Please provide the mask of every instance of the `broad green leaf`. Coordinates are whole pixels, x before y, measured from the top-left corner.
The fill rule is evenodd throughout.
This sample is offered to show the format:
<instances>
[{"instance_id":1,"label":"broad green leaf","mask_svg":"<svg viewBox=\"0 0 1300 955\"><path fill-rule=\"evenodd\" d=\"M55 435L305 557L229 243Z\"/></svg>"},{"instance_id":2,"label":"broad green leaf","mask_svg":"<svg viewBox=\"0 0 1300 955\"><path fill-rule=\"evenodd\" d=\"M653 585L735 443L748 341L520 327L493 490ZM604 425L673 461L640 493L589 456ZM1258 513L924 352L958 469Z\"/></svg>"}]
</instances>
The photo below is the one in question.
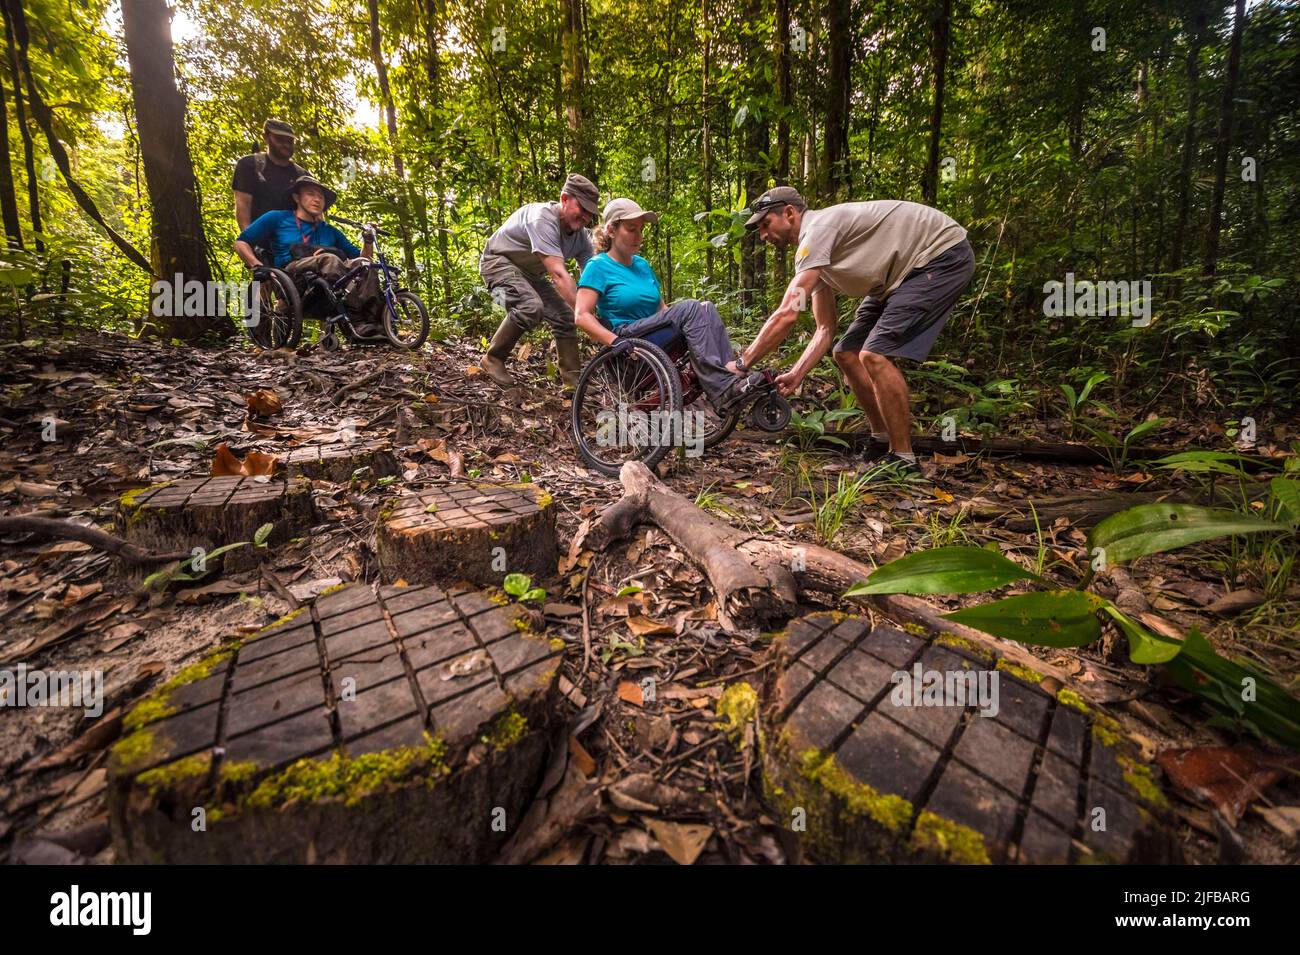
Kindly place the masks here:
<instances>
[{"instance_id":1,"label":"broad green leaf","mask_svg":"<svg viewBox=\"0 0 1300 955\"><path fill-rule=\"evenodd\" d=\"M946 618L997 636L1029 644L1054 647L1074 647L1088 645L1100 637L1100 624L1095 612L1105 608L1107 602L1102 598L1084 591L1056 590L1015 595L989 603L946 614Z\"/></svg>"},{"instance_id":2,"label":"broad green leaf","mask_svg":"<svg viewBox=\"0 0 1300 955\"><path fill-rule=\"evenodd\" d=\"M547 594L545 589L541 588L532 588L522 595L520 599L525 602L541 602L545 600Z\"/></svg>"},{"instance_id":3,"label":"broad green leaf","mask_svg":"<svg viewBox=\"0 0 1300 955\"><path fill-rule=\"evenodd\" d=\"M516 597L521 597L528 592L531 587L531 579L529 575L513 573L506 576L503 582L503 589L509 594Z\"/></svg>"},{"instance_id":4,"label":"broad green leaf","mask_svg":"<svg viewBox=\"0 0 1300 955\"><path fill-rule=\"evenodd\" d=\"M1154 430L1160 428L1169 423L1171 419L1167 418L1156 418L1141 423L1137 425L1129 431L1124 440L1125 445L1132 442Z\"/></svg>"},{"instance_id":5,"label":"broad green leaf","mask_svg":"<svg viewBox=\"0 0 1300 955\"><path fill-rule=\"evenodd\" d=\"M1243 456L1235 453L1211 451L1193 451L1170 455L1152 462L1155 467L1172 470L1180 470L1192 473L1213 472L1244 476L1245 472L1240 466Z\"/></svg>"},{"instance_id":6,"label":"broad green leaf","mask_svg":"<svg viewBox=\"0 0 1300 955\"><path fill-rule=\"evenodd\" d=\"M269 522L259 527L255 533L253 541L256 546L260 547L264 547L274 527L274 522Z\"/></svg>"},{"instance_id":7,"label":"broad green leaf","mask_svg":"<svg viewBox=\"0 0 1300 955\"><path fill-rule=\"evenodd\" d=\"M1225 709L1251 722L1269 737L1294 749L1300 749L1300 702L1280 687L1258 674L1218 655L1198 629L1192 628L1184 639L1182 652L1165 665L1165 669L1180 687L1200 697L1220 710ZM1253 688L1254 700L1244 700L1243 696L1247 687Z\"/></svg>"},{"instance_id":8,"label":"broad green leaf","mask_svg":"<svg viewBox=\"0 0 1300 955\"><path fill-rule=\"evenodd\" d=\"M952 546L938 548L906 555L876 570L866 581L856 584L847 591L845 596L894 593L921 594L956 594L988 591L1022 579L1035 579L1035 575L999 554L980 548Z\"/></svg>"},{"instance_id":9,"label":"broad green leaf","mask_svg":"<svg viewBox=\"0 0 1300 955\"><path fill-rule=\"evenodd\" d=\"M640 593L643 589L642 585L633 583L635 584L629 584L620 589L615 596L617 597L628 596Z\"/></svg>"},{"instance_id":10,"label":"broad green leaf","mask_svg":"<svg viewBox=\"0 0 1300 955\"><path fill-rule=\"evenodd\" d=\"M220 546L211 551L207 552L204 558L205 562L220 556L227 552L248 545L248 540Z\"/></svg>"},{"instance_id":11,"label":"broad green leaf","mask_svg":"<svg viewBox=\"0 0 1300 955\"><path fill-rule=\"evenodd\" d=\"M1159 503L1134 507L1107 518L1095 527L1090 536L1090 547L1102 547L1107 564L1115 565L1149 554L1167 551L1202 541L1237 534L1287 530L1289 525L1266 521L1227 510L1192 505Z\"/></svg>"},{"instance_id":12,"label":"broad green leaf","mask_svg":"<svg viewBox=\"0 0 1300 955\"><path fill-rule=\"evenodd\" d=\"M1281 507L1282 517L1292 523L1300 522L1300 482L1294 479L1275 477L1270 481L1270 488L1272 495Z\"/></svg>"},{"instance_id":13,"label":"broad green leaf","mask_svg":"<svg viewBox=\"0 0 1300 955\"><path fill-rule=\"evenodd\" d=\"M1105 612L1112 617L1129 640L1130 659L1135 663L1144 665L1166 663L1181 652L1183 645L1178 641L1149 632L1126 615L1107 600Z\"/></svg>"}]
</instances>

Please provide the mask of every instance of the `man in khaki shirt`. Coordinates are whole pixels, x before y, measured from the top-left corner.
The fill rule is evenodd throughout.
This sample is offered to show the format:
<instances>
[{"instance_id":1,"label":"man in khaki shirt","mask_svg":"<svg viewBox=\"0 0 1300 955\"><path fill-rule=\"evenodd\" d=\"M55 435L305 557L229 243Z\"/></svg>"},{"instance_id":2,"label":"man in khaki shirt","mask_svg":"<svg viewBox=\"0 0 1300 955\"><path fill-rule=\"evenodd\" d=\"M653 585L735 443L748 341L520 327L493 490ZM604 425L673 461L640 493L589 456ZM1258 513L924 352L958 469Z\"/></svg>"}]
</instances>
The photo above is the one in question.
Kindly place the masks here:
<instances>
[{"instance_id":1,"label":"man in khaki shirt","mask_svg":"<svg viewBox=\"0 0 1300 955\"><path fill-rule=\"evenodd\" d=\"M974 257L963 227L939 211L921 204L894 200L846 203L812 211L792 187L775 187L754 201L746 226L762 240L783 247L796 244L795 274L781 302L741 358L742 370L767 355L787 337L810 298L817 329L794 367L776 379L781 394L790 395L831 346L838 326L837 294L863 298L850 327L834 346L835 359L871 423L873 440L889 445L889 464L902 474L920 475L911 446L910 391L893 358L924 361L974 272Z\"/></svg>"}]
</instances>

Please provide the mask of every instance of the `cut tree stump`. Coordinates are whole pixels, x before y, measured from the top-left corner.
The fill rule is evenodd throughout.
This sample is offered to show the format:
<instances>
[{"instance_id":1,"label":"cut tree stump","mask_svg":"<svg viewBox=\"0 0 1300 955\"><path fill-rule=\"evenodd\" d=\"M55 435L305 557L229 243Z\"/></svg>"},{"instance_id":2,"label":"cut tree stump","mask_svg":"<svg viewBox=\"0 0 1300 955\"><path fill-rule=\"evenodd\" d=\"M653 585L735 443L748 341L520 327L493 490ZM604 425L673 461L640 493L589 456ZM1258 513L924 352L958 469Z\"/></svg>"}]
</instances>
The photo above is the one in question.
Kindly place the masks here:
<instances>
[{"instance_id":1,"label":"cut tree stump","mask_svg":"<svg viewBox=\"0 0 1300 955\"><path fill-rule=\"evenodd\" d=\"M377 549L382 576L387 581L405 580L416 584L463 580L482 585L500 585L507 573L524 573L538 579L554 576L558 560L552 495L533 483L498 485L468 482L456 482L402 496L381 516L376 531Z\"/></svg>"},{"instance_id":2,"label":"cut tree stump","mask_svg":"<svg viewBox=\"0 0 1300 955\"><path fill-rule=\"evenodd\" d=\"M318 445L297 448L283 457L285 472L290 478L299 476L338 483L348 482L357 472L368 478L393 476L399 473L398 464L389 444L380 441L332 445Z\"/></svg>"},{"instance_id":3,"label":"cut tree stump","mask_svg":"<svg viewBox=\"0 0 1300 955\"><path fill-rule=\"evenodd\" d=\"M1116 721L1089 706L1067 688L1052 694L1041 688L1042 674L998 657L977 643L917 626L872 628L866 618L821 612L795 620L773 646L778 665L765 706L764 787L787 826L795 822L809 856L821 863L933 862L967 863L1182 862L1160 786ZM898 687L911 684L917 668L953 684L953 694L904 697ZM961 694L984 678L989 695Z\"/></svg>"},{"instance_id":4,"label":"cut tree stump","mask_svg":"<svg viewBox=\"0 0 1300 955\"><path fill-rule=\"evenodd\" d=\"M272 546L285 542L315 524L319 518L313 502L310 483L306 478L228 476L199 478L164 483L123 494L117 503L116 524L122 538L145 550L162 552L191 551L198 546L209 552L223 545L253 540L258 529L269 522L274 525L267 543ZM250 545L226 552L220 559L227 573L256 565L258 549Z\"/></svg>"},{"instance_id":5,"label":"cut tree stump","mask_svg":"<svg viewBox=\"0 0 1300 955\"><path fill-rule=\"evenodd\" d=\"M520 607L499 605L475 591L347 585L188 669L135 707L125 718L126 736L114 747L109 763L110 823L118 861L181 863L480 863L490 859L517 825L538 784L555 730L564 722L553 714L561 642L531 631Z\"/></svg>"}]
</instances>

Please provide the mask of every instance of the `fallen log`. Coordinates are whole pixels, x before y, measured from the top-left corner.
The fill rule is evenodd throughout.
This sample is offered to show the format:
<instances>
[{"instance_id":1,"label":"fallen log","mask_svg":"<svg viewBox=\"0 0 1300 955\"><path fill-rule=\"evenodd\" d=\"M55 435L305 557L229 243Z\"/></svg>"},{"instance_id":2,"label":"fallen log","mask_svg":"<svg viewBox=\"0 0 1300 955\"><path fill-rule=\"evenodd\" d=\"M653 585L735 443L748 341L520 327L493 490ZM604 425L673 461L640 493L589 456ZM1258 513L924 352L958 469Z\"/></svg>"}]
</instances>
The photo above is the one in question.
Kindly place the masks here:
<instances>
[{"instance_id":1,"label":"fallen log","mask_svg":"<svg viewBox=\"0 0 1300 955\"><path fill-rule=\"evenodd\" d=\"M601 513L583 539L583 546L599 550L630 535L635 525L645 523L657 525L708 577L718 605L719 622L727 629L778 626L799 612L799 596L810 594L828 594L840 597L852 585L866 579L875 569L828 548L760 537L720 521L661 483L640 461L624 463L620 476L625 495ZM1064 670L1045 663L1022 646L946 619L938 609L915 597L897 594L869 596L864 602L888 618L975 641L1010 660L1066 682L1070 679Z\"/></svg>"},{"instance_id":2,"label":"fallen log","mask_svg":"<svg viewBox=\"0 0 1300 955\"><path fill-rule=\"evenodd\" d=\"M96 528L63 520L23 515L0 517L0 534L18 533L33 534L41 538L64 539L78 541L119 556L128 562L144 564L155 564L187 559L192 555L189 550L161 553L147 551L130 542L119 539Z\"/></svg>"}]
</instances>

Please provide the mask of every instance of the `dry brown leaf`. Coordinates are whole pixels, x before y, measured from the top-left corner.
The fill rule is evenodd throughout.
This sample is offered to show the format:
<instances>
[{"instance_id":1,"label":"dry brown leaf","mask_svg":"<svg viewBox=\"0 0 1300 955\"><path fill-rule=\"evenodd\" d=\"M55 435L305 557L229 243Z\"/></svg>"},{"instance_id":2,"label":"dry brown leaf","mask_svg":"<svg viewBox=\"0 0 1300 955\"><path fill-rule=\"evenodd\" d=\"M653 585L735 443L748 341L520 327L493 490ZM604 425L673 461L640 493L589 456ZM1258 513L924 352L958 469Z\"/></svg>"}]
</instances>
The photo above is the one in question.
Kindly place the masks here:
<instances>
[{"instance_id":1,"label":"dry brown leaf","mask_svg":"<svg viewBox=\"0 0 1300 955\"><path fill-rule=\"evenodd\" d=\"M641 688L639 684L629 681L621 681L618 686L617 692L619 697L623 700L639 707L643 705L643 696Z\"/></svg>"},{"instance_id":2,"label":"dry brown leaf","mask_svg":"<svg viewBox=\"0 0 1300 955\"><path fill-rule=\"evenodd\" d=\"M713 833L712 826L700 824L685 824L659 819L645 819L646 824L649 830L664 851L680 865L692 865L700 855Z\"/></svg>"},{"instance_id":3,"label":"dry brown leaf","mask_svg":"<svg viewBox=\"0 0 1300 955\"><path fill-rule=\"evenodd\" d=\"M249 394L243 395L249 414L260 417L267 417L279 414L283 411L282 402L274 390L270 389L259 389Z\"/></svg>"},{"instance_id":4,"label":"dry brown leaf","mask_svg":"<svg viewBox=\"0 0 1300 955\"><path fill-rule=\"evenodd\" d=\"M277 456L257 451L249 451L242 461L223 443L217 447L212 464L212 476L255 476L275 474L281 463Z\"/></svg>"},{"instance_id":5,"label":"dry brown leaf","mask_svg":"<svg viewBox=\"0 0 1300 955\"><path fill-rule=\"evenodd\" d=\"M587 778L594 777L596 770L596 762L575 737L570 736L568 743L569 753L575 765Z\"/></svg>"},{"instance_id":6,"label":"dry brown leaf","mask_svg":"<svg viewBox=\"0 0 1300 955\"><path fill-rule=\"evenodd\" d=\"M1157 761L1175 787L1193 801L1218 808L1226 821L1233 825L1244 814L1250 803L1261 796L1263 789L1277 781L1298 759L1282 760L1247 746L1227 747L1214 746L1185 749L1168 749L1159 754Z\"/></svg>"},{"instance_id":7,"label":"dry brown leaf","mask_svg":"<svg viewBox=\"0 0 1300 955\"><path fill-rule=\"evenodd\" d=\"M632 615L628 617L626 622L629 631L638 636L658 636L673 635L675 631L672 624L663 622L647 616Z\"/></svg>"},{"instance_id":8,"label":"dry brown leaf","mask_svg":"<svg viewBox=\"0 0 1300 955\"><path fill-rule=\"evenodd\" d=\"M69 584L62 603L66 607L70 607L79 602L102 591L103 587L102 583L98 582L84 585Z\"/></svg>"}]
</instances>

